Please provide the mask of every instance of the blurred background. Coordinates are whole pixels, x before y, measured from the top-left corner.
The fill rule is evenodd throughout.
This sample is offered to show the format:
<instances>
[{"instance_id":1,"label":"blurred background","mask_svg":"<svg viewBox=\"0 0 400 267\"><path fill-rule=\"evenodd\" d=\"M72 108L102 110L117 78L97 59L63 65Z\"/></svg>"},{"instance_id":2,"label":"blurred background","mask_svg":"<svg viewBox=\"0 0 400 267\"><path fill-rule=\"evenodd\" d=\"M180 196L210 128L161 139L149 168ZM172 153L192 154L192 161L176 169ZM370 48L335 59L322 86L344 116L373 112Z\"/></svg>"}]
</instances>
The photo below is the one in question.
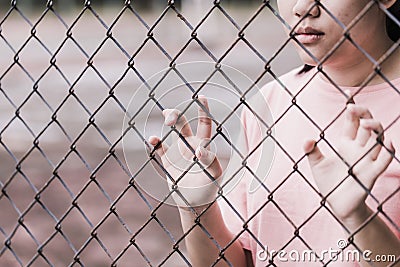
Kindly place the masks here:
<instances>
[{"instance_id":1,"label":"blurred background","mask_svg":"<svg viewBox=\"0 0 400 267\"><path fill-rule=\"evenodd\" d=\"M195 90L202 88L200 92L209 98L211 111L216 120L223 121L239 103L241 95L251 96L274 76L264 71L267 64L277 77L301 64L291 44L287 44L283 25L272 11L276 3L265 4L260 1L240 0L230 1L181 0L170 5L165 1L85 1L1 1L0 5L0 185L2 190L0 197L0 266L109 266L113 263L119 266L188 266L177 209L165 199L165 184L149 161L144 140L151 135L163 135L168 131L163 125L161 109L177 107L182 109L189 105L187 115L197 107L189 104ZM229 139L235 141L240 108L223 125ZM228 142L216 139L219 156L228 164L230 149ZM220 72L213 76L216 61L221 63ZM209 79L208 86L200 86ZM191 34L197 26L196 35ZM179 240L179 246L173 246Z\"/></svg>"}]
</instances>

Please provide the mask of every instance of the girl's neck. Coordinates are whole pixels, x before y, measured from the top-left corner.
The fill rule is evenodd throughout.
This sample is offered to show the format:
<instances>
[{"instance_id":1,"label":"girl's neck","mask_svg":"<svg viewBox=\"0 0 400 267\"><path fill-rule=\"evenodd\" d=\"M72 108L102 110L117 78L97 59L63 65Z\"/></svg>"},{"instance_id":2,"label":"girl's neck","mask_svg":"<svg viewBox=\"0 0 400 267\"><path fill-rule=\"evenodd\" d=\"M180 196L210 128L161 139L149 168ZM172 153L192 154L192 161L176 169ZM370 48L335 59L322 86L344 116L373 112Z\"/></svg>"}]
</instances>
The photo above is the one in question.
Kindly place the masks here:
<instances>
[{"instance_id":1,"label":"girl's neck","mask_svg":"<svg viewBox=\"0 0 400 267\"><path fill-rule=\"evenodd\" d=\"M373 72L374 64L363 55L360 52L360 57L356 60L346 65L341 64L339 67L332 64L327 64L324 69L331 79L341 86L352 87L356 87L362 85ZM400 48L397 48L392 54L379 64L381 72L387 79L392 80L400 77ZM389 41L380 49L376 49L373 56L378 60L393 46L393 42ZM367 85L373 85L382 83L383 81L379 75L375 75Z\"/></svg>"}]
</instances>

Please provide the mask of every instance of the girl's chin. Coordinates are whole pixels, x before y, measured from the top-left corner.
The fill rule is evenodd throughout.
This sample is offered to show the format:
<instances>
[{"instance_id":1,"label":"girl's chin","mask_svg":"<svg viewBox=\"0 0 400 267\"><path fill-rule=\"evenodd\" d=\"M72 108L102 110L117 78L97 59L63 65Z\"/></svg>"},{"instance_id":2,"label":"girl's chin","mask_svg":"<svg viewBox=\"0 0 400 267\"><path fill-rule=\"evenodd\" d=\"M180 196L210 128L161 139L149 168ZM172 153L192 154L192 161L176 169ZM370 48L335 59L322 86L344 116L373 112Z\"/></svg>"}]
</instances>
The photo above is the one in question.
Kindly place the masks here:
<instances>
[{"instance_id":1,"label":"girl's chin","mask_svg":"<svg viewBox=\"0 0 400 267\"><path fill-rule=\"evenodd\" d=\"M307 65L314 66L318 65L318 60L320 60L321 59L317 57L319 56L313 55L313 57L308 54L304 51L301 51L299 54L300 58L303 63Z\"/></svg>"},{"instance_id":2,"label":"girl's chin","mask_svg":"<svg viewBox=\"0 0 400 267\"><path fill-rule=\"evenodd\" d=\"M319 65L318 64L316 61L309 57L307 58L303 58L302 56L301 61L302 61L304 65L315 66Z\"/></svg>"}]
</instances>

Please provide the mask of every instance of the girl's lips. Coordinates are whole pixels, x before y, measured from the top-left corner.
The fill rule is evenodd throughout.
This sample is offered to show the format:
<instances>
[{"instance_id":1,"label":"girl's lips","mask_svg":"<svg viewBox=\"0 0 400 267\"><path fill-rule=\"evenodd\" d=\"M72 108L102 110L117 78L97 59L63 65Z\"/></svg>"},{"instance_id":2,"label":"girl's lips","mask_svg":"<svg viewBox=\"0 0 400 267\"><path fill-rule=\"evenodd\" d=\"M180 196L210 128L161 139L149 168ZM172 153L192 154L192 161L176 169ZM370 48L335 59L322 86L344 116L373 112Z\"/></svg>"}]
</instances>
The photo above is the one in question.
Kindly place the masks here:
<instances>
[{"instance_id":1,"label":"girl's lips","mask_svg":"<svg viewBox=\"0 0 400 267\"><path fill-rule=\"evenodd\" d=\"M317 30L310 27L305 27L307 28L300 28L295 32L295 36L298 41L303 44L312 44L317 42L322 39L322 38L325 34L322 32Z\"/></svg>"},{"instance_id":2,"label":"girl's lips","mask_svg":"<svg viewBox=\"0 0 400 267\"><path fill-rule=\"evenodd\" d=\"M323 35L319 34L298 34L300 35L296 35L296 39L301 43L304 44L312 44L317 42L321 39Z\"/></svg>"}]
</instances>

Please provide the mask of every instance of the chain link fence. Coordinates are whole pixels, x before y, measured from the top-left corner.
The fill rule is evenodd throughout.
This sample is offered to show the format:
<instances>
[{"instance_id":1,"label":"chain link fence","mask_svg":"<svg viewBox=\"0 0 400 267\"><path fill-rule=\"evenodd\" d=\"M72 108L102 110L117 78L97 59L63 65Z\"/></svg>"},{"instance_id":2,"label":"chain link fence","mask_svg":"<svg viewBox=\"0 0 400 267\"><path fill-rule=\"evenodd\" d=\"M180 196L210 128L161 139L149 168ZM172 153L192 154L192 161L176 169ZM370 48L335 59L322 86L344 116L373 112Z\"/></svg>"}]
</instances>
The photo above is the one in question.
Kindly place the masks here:
<instances>
[{"instance_id":1,"label":"chain link fence","mask_svg":"<svg viewBox=\"0 0 400 267\"><path fill-rule=\"evenodd\" d=\"M170 191L160 177L168 175L147 140L150 135L161 135L165 140L177 131L174 127L163 127L162 110L176 106L187 116L201 104L197 97L204 93L210 100L211 116L216 127L212 137L224 166L228 165L231 154L240 155L243 161L237 171L246 167L246 161L256 149L244 156L236 145L238 119L243 108L253 110L268 134L259 145L270 141L282 153L287 153L273 132L279 118L272 123L265 119L265 114L258 114L249 100L268 81L277 80L293 101L287 110L298 109L320 133L319 143L331 144L324 135L341 114L329 119L325 126L318 125L295 100L302 97L304 88L294 95L278 77L301 63L293 49L293 44L306 48L292 36L286 37L279 28L290 27L279 14L273 2L263 1L249 6L236 8L221 1L197 1L197 8L182 1L182 7L178 8L173 1L166 1L159 11L142 10L136 1L121 1L110 9L96 6L96 1L85 1L81 6L64 13L61 6L55 6L55 1L48 1L32 10L15 0L3 7L0 28L0 187L0 237L0 266L192 266L186 252L185 239L194 228L201 228L209 238L214 239L201 223L202 213L198 214L191 230L182 233L178 212L171 199L172 194L180 194L178 189ZM376 201L375 215L383 216L390 227L399 232L400 226L385 212L384 205L400 195L400 186L395 184L385 199L378 199L369 191L369 196ZM286 240L282 250L296 238L301 239L301 230L319 211L329 210L322 195L320 207L300 224L283 214L296 231L291 240ZM267 188L256 174L254 179L266 195L265 204L280 205L273 198L274 193L291 180L290 176L281 178L281 183L274 188ZM246 233L262 244L248 226L263 208L243 219L243 227L236 237ZM289 156L294 172L303 175L297 167L306 159ZM379 62L373 62L377 67L371 73L370 79L377 75L390 84L389 80L380 73ZM222 251L214 264L222 262L231 265L223 253L227 248L216 245ZM242 218L220 189L217 198L227 204ZM317 73L322 73L346 98L346 93L319 67ZM395 114L385 131L396 127L400 114ZM352 25L378 2L371 1ZM324 59L316 60L318 67L338 48L338 43ZM319 1L314 1L325 13L331 14ZM273 257L266 266L280 266ZM394 156L395 170L400 167L398 156ZM400 101L400 93L396 85L391 86ZM393 266L400 261L398 256L387 265ZM332 16L345 32L350 31ZM344 34L342 41L351 40L350 35ZM321 266L331 265L332 261L320 262ZM311 183L310 190L318 191ZM385 56L394 52L394 47ZM308 248L314 249L303 240Z\"/></svg>"}]
</instances>

